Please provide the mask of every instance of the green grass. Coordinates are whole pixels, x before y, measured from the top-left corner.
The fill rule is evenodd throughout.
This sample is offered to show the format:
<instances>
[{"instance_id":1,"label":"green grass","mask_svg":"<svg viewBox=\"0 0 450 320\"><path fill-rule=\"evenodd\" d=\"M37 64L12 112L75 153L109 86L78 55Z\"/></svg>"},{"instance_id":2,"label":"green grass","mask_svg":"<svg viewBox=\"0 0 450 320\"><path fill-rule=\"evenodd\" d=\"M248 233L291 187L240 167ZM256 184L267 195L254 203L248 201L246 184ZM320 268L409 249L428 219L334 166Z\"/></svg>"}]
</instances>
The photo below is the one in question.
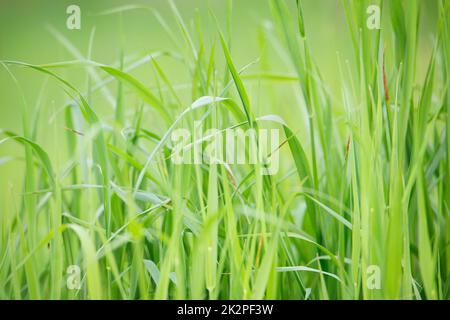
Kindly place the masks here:
<instances>
[{"instance_id":1,"label":"green grass","mask_svg":"<svg viewBox=\"0 0 450 320\"><path fill-rule=\"evenodd\" d=\"M224 0L225 24L205 1L191 21L186 19L175 3L169 0L170 22L153 8L136 5L106 9L97 17L113 16L122 21L138 10L157 20L178 49L164 49L150 56L125 55L122 47L113 66L91 60L96 34L91 32L88 54L84 55L56 30L51 31L74 60L37 64L11 59L0 60L1 70L16 87L14 93L21 106L22 129L0 131L0 148L15 143L23 149L23 156L6 155L0 159L0 167L19 162L16 182L1 196L0 233L0 299L449 299L450 291L450 1L431 1L438 18L425 35L433 45L426 56L420 50L424 40L422 9L423 1L358 1L342 0L340 8L346 17L348 35L340 38L351 49L349 58L337 53L335 67L340 81L327 85L311 42L316 31L307 24L309 13L301 0L269 0L270 21L259 21L259 55L247 65L237 65L233 54L242 49L232 41L234 2ZM173 148L170 137L176 128L188 128L193 133L198 120L204 132L211 128L277 128L283 133L280 138L281 170L273 176L264 175L262 164L175 164L169 159ZM67 102L50 110L53 121L41 118L48 105L39 100L30 105L26 86L14 76L20 68L58 85ZM181 89L160 62L161 57L183 65L189 76L187 89ZM381 30L368 30L366 8L377 3L383 9ZM68 266L80 266L80 288L72 291L66 286ZM65 78L73 69L85 71L82 89ZM153 72L152 84L142 81L135 71L145 67ZM380 288L367 286L374 280L373 268L380 271ZM57 148L47 150L49 142ZM280 61L274 62L274 51Z\"/></svg>"}]
</instances>

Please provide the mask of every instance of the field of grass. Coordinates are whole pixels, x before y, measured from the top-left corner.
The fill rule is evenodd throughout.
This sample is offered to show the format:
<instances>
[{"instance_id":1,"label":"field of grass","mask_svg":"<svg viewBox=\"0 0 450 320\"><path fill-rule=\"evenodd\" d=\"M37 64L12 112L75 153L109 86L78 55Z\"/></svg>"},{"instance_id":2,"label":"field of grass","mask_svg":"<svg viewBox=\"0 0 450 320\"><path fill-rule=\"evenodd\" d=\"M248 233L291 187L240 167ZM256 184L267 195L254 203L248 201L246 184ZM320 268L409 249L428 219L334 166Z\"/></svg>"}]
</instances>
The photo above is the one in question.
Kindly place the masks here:
<instances>
[{"instance_id":1,"label":"field of grass","mask_svg":"<svg viewBox=\"0 0 450 320\"><path fill-rule=\"evenodd\" d=\"M128 1L78 1L81 11L81 30L66 29L68 1L6 1L0 5L0 261L0 299L450 299L450 0L323 0L191 1ZM202 162L194 164L173 162L173 134L182 127L189 132L232 129L277 130L280 136L275 149L265 155L279 154L279 170L267 176L265 163ZM381 28L369 28L370 6L380 8ZM262 148L261 140L236 151L248 155ZM191 136L188 143L206 145L209 138Z\"/></svg>"}]
</instances>

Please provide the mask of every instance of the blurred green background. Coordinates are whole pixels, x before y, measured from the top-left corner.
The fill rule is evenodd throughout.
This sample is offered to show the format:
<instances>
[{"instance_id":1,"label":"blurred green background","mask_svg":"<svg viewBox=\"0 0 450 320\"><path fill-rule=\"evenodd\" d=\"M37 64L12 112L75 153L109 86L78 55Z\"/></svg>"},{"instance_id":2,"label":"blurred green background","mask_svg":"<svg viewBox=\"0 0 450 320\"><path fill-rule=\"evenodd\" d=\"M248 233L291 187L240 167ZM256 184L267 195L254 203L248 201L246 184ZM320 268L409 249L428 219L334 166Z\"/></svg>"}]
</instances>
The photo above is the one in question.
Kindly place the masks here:
<instances>
[{"instance_id":1,"label":"blurred green background","mask_svg":"<svg viewBox=\"0 0 450 320\"><path fill-rule=\"evenodd\" d=\"M162 50L177 50L177 44L172 41L155 17L147 10L132 10L116 14L98 15L106 10L125 5L143 5L155 8L161 15L175 34L181 39L180 32L167 1L161 0L136 1L100 0L92 1L18 0L0 0L0 60L18 60L36 64L50 63L77 59L55 36L55 31L64 37L86 58L88 52L90 37L94 33L91 59L100 63L117 65L121 52L127 57L136 58ZM294 74L290 66L282 62L282 52L271 46L271 42L266 42L265 49L260 46L263 28L271 28L269 4L264 0L233 1L231 30L227 30L226 23L227 0L177 0L176 4L190 30L195 33L197 16L201 24L206 46L210 47L214 43L218 44L217 30L208 13L208 6L216 14L223 29L231 32L228 36L231 40L232 54L238 69L260 57L259 62L250 68L255 73L262 64L268 64L267 69L277 73ZM306 26L311 42L313 55L330 90L336 96L340 96L339 75L337 60L337 51L344 61L354 59L341 1L335 0L305 0L304 5ZM10 67L25 95L26 109L32 115L38 102L43 103L38 128L38 141L50 155L56 166L64 164L65 144L63 115L58 112L68 99L61 86L37 72L14 66ZM0 65L0 128L22 133L23 104L19 90L4 67ZM10 156L23 157L23 148L12 142L0 144L0 184L1 200L9 196L11 187L14 194L20 192L23 175L19 161L8 161ZM423 1L421 32L425 35L421 39L418 61L429 56L432 42L425 36L435 28L436 14L432 1ZM161 57L158 61L172 82L182 87L188 80L188 67L168 57ZM279 94L280 105L270 107L296 127L301 127L297 108L289 108L290 102L295 100L291 92L284 95ZM57 69L58 74L82 91L86 89L87 70L79 67ZM67 30L66 25L66 9L71 3L81 7L81 30ZM151 65L144 65L131 72L150 87L155 85ZM98 114L107 115L113 110L97 92L92 97L92 105ZM339 98L333 101L333 108L340 108ZM109 86L113 93L117 85L114 81ZM291 8L295 11L295 1L289 1ZM5 201L1 201L0 209L5 210ZM264 107L264 102L258 103L257 110ZM382 14L383 21L389 19L388 14ZM419 75L425 73L418 64ZM190 101L187 97L182 101L189 105ZM126 102L132 108L132 100Z\"/></svg>"}]
</instances>

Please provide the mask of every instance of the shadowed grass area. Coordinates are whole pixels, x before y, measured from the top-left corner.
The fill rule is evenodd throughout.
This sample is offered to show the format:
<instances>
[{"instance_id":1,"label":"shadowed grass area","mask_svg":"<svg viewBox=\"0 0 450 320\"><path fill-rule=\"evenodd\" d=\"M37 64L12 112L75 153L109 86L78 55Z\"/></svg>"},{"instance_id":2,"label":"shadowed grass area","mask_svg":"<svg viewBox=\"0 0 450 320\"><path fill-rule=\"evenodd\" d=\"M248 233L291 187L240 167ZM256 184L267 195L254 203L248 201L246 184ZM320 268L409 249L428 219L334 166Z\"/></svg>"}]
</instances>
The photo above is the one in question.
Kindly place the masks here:
<instances>
[{"instance_id":1,"label":"shadowed grass area","mask_svg":"<svg viewBox=\"0 0 450 320\"><path fill-rule=\"evenodd\" d=\"M245 39L235 43L236 3L225 0L218 5L202 2L193 17L187 18L176 2L168 1L162 15L158 6L136 4L103 8L92 7L90 14L98 19L112 19L119 24L121 41L128 36L123 23L142 13L162 27L160 38L175 45L167 48L156 42L154 51L131 52L125 47L119 47L113 64L94 58L97 38L95 28L90 31L86 55L61 32L49 26L49 33L71 56L68 60L32 62L1 56L0 71L11 87L22 127L0 129L0 169L16 171L0 199L0 299L448 299L450 295L450 89L450 2L445 0L341 1L337 9L347 22L338 42L349 52L336 52L333 77L322 72L323 56L316 53L319 32L308 23L316 16L307 0L267 0L261 8L268 16L261 14L237 25L256 27L257 53L243 65L235 54L246 50ZM197 137L194 133L217 129L218 133L237 128L259 132L268 129L280 132L276 147L264 155L266 161L279 154L279 171L267 176L267 163L207 161L194 151L201 163L177 163L172 159L177 146L173 138L180 128L192 133L185 142L190 146L207 146L210 136ZM238 151L247 158L262 153L264 142L255 134ZM27 82L21 82L18 73L36 77L43 83L34 102ZM381 28L369 29L367 20L373 18L370 5L380 8ZM436 14L433 22L421 12L425 6ZM6 114L8 100L3 99L1 112ZM322 21L333 29L333 21Z\"/></svg>"}]
</instances>

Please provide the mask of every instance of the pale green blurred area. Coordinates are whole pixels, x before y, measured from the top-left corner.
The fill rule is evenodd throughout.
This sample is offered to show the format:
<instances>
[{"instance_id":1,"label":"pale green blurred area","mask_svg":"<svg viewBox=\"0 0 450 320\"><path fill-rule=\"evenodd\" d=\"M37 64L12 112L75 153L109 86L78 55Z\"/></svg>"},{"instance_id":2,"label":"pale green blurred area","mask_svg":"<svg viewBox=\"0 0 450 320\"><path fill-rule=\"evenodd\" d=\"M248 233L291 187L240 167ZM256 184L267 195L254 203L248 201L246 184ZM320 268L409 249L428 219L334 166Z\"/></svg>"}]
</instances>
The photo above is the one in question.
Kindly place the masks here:
<instances>
[{"instance_id":1,"label":"pale green blurred area","mask_svg":"<svg viewBox=\"0 0 450 320\"><path fill-rule=\"evenodd\" d=\"M83 56L87 56L90 36L95 28L91 59L106 64L117 64L122 49L125 56L139 57L162 50L177 50L175 45L152 14L144 10L134 10L112 15L97 15L102 11L124 5L139 4L154 7L162 15L181 43L183 39L167 0L136 1L99 0L95 1L18 0L0 0L0 60L18 60L36 64L49 63L76 59L48 30L54 28L76 47ZM295 74L293 70L283 57L283 53L267 42L264 51L259 44L263 28L271 28L271 16L268 0L241 0L233 2L231 36L226 31L226 16L227 0L176 0L176 4L197 44L196 15L200 17L203 40L208 51L214 43L218 49L216 56L223 61L218 40L216 27L208 13L208 4L217 16L223 30L231 39L231 50L236 66L240 68L260 57L260 61L248 70L256 74L264 63L267 69L275 73ZM64 166L66 152L64 118L62 113L57 113L68 99L60 85L37 72L14 66L10 67L25 94L27 106L23 106L19 91L4 68L0 65L0 127L22 134L22 119L24 107L32 117L41 89L44 85L41 116L38 125L38 142L48 152L58 172ZM304 5L306 30L311 42L313 55L330 90L336 98L332 103L336 111L341 108L337 51L344 61L354 59L341 1L335 0L305 0ZM294 92L298 89L295 82L285 83L264 85L249 84L250 97L257 114L262 114L266 111L279 114L294 127L301 128L303 122ZM0 161L0 209L4 210L11 191L16 195L20 193L23 176L22 161L4 162ZM435 12L430 0L423 3L422 17L426 22L421 27L422 35L418 60L427 59L432 45L432 38L426 36L434 31ZM189 70L187 66L168 57L161 57L158 61L173 84L186 84L189 80ZM84 93L86 89L87 71L80 66L55 71ZM66 25L66 7L75 3L81 7L81 30L67 30ZM104 120L112 116L113 110L97 92L90 100L94 109ZM151 66L147 63L131 73L149 87L156 86L155 79ZM0 144L0 159L9 156L23 157L23 147L11 141ZM126 109L134 110L138 102L127 94ZM183 95L183 102L189 107L190 92L188 88ZM157 126L159 119L147 119L146 125ZM264 100L266 90L273 90L271 101ZM117 84L113 82L108 86L114 94ZM383 23L389 23L389 17L383 15ZM164 128L151 128L160 133ZM291 7L294 11L295 1L290 1ZM418 63L419 75L424 72ZM186 55L188 51L181 51L179 55ZM101 78L106 75L98 71ZM221 73L225 69L219 65Z\"/></svg>"}]
</instances>

